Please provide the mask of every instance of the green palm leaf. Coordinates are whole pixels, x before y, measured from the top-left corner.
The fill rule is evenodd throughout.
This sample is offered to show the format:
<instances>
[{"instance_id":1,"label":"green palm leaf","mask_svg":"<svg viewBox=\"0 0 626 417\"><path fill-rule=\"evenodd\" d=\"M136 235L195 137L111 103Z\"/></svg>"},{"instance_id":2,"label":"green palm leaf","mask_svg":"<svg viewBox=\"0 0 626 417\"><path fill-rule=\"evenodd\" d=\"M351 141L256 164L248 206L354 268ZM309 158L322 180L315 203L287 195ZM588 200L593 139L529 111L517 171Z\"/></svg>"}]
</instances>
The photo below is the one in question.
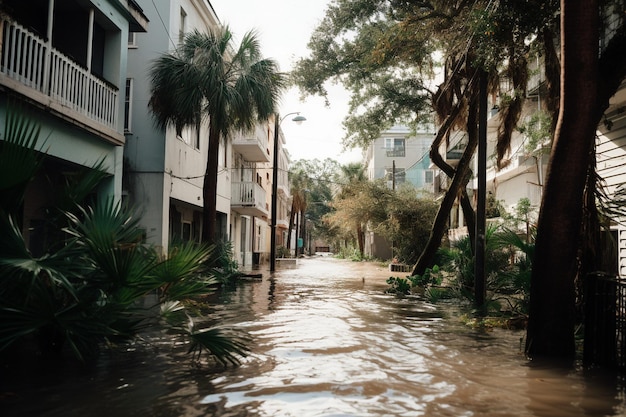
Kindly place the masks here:
<instances>
[{"instance_id":1,"label":"green palm leaf","mask_svg":"<svg viewBox=\"0 0 626 417\"><path fill-rule=\"evenodd\" d=\"M213 288L217 282L213 277L202 276L205 268L205 261L210 257L214 250L214 247L199 246L190 241L176 246L171 247L167 258L155 265L151 272L151 275L155 281L162 283L163 296L164 300L182 300L209 294L213 292Z\"/></svg>"},{"instance_id":2,"label":"green palm leaf","mask_svg":"<svg viewBox=\"0 0 626 417\"><path fill-rule=\"evenodd\" d=\"M247 337L236 333L231 329L223 327L213 327L205 329L198 329L193 322L190 321L187 333L191 340L191 343L188 352L193 354L197 360L204 353L213 357L225 366L229 364L236 365L240 364L240 358L246 357L249 351L246 345Z\"/></svg>"},{"instance_id":3,"label":"green palm leaf","mask_svg":"<svg viewBox=\"0 0 626 417\"><path fill-rule=\"evenodd\" d=\"M17 209L21 205L26 184L32 180L43 162L43 156L38 145L40 130L40 125L25 115L25 109L12 103L7 106L4 134L4 140L0 140L0 193L4 196L0 200L0 208L9 213L15 213Z\"/></svg>"}]
</instances>

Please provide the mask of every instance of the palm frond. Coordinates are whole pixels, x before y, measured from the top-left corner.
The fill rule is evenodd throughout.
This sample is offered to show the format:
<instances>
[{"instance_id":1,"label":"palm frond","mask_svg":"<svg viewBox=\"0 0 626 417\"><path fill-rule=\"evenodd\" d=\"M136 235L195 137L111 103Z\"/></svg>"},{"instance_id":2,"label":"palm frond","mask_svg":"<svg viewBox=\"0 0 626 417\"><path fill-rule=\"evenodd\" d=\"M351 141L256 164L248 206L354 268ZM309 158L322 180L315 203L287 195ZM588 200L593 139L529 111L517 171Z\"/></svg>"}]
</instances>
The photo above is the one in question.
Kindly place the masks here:
<instances>
[{"instance_id":1,"label":"palm frond","mask_svg":"<svg viewBox=\"0 0 626 417\"><path fill-rule=\"evenodd\" d=\"M20 231L13 218L0 215L0 230L2 234L0 241L0 290L0 298L5 297L19 287L25 286L30 287L34 285L60 285L69 296L75 299L76 295L72 281L76 277L80 275L81 264L68 261L72 255L77 255L73 248L70 244L57 253L36 258L31 255L22 236ZM51 281L44 283L39 282L44 279ZM74 261L78 260L74 257Z\"/></svg>"},{"instance_id":2,"label":"palm frond","mask_svg":"<svg viewBox=\"0 0 626 417\"><path fill-rule=\"evenodd\" d=\"M4 133L4 140L0 140L0 191L3 197L0 201L0 207L7 212L14 212L22 203L26 184L32 180L43 162L43 156L39 143L40 125L26 114L25 110L21 107L12 102L7 108Z\"/></svg>"},{"instance_id":3,"label":"palm frond","mask_svg":"<svg viewBox=\"0 0 626 417\"><path fill-rule=\"evenodd\" d=\"M228 364L237 365L241 363L240 358L247 356L249 349L246 345L247 337L230 329L223 327L214 327L203 329L198 329L191 321L187 333L191 340L191 343L188 352L193 354L196 359L199 359L203 352L213 357L226 367Z\"/></svg>"},{"instance_id":4,"label":"palm frond","mask_svg":"<svg viewBox=\"0 0 626 417\"><path fill-rule=\"evenodd\" d=\"M214 247L200 246L192 242L187 242L180 244L171 246L168 256L153 267L150 274L154 281L160 283L164 300L182 300L209 294L213 292L213 287L217 282L214 278L203 276L203 271L205 268L205 262L212 254Z\"/></svg>"},{"instance_id":5,"label":"palm frond","mask_svg":"<svg viewBox=\"0 0 626 417\"><path fill-rule=\"evenodd\" d=\"M526 258L532 259L534 254L534 243L528 243L513 230L506 229L494 235L494 243L498 246L506 245L511 246L524 253L528 257Z\"/></svg>"},{"instance_id":6,"label":"palm frond","mask_svg":"<svg viewBox=\"0 0 626 417\"><path fill-rule=\"evenodd\" d=\"M71 225L66 231L70 234L81 239L88 246L94 251L105 250L110 247L141 242L143 233L139 225L139 217L135 215L132 210L123 208L120 202L115 202L112 198L97 202L94 207L80 208L80 214L66 213Z\"/></svg>"},{"instance_id":7,"label":"palm frond","mask_svg":"<svg viewBox=\"0 0 626 417\"><path fill-rule=\"evenodd\" d=\"M66 183L56 201L56 209L62 212L75 212L77 205L84 203L88 196L92 194L102 182L106 178L111 175L106 172L105 165L105 159L101 159L94 164L91 168L85 168L78 172L78 175L74 175L66 178Z\"/></svg>"}]
</instances>

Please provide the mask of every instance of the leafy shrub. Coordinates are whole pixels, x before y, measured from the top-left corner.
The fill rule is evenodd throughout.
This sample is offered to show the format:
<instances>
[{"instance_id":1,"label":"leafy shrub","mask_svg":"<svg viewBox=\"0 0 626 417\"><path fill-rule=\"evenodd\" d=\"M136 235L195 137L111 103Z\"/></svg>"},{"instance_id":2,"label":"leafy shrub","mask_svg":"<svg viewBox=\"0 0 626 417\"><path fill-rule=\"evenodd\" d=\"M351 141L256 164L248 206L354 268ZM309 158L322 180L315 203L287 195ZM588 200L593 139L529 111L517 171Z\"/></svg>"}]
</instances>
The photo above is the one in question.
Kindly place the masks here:
<instances>
[{"instance_id":1,"label":"leafy shrub","mask_svg":"<svg viewBox=\"0 0 626 417\"><path fill-rule=\"evenodd\" d=\"M283 246L278 246L276 250L276 256L279 258L287 258L291 257L291 251L287 248Z\"/></svg>"},{"instance_id":2,"label":"leafy shrub","mask_svg":"<svg viewBox=\"0 0 626 417\"><path fill-rule=\"evenodd\" d=\"M427 267L423 275L410 276L409 279L413 287L423 287L425 288L432 285L441 285L443 280L443 276L438 265L434 265L432 269Z\"/></svg>"},{"instance_id":3,"label":"leafy shrub","mask_svg":"<svg viewBox=\"0 0 626 417\"><path fill-rule=\"evenodd\" d=\"M410 294L411 290L411 283L408 278L393 277L389 277L386 282L391 287L386 290L389 293L393 293L401 295L406 295Z\"/></svg>"},{"instance_id":4,"label":"leafy shrub","mask_svg":"<svg viewBox=\"0 0 626 417\"><path fill-rule=\"evenodd\" d=\"M432 269L427 269L423 275L407 276L406 278L394 277L388 278L386 282L391 287L387 289L387 292L406 295L411 293L414 288L420 288L425 290L434 285L437 286L442 284L443 276L438 266L435 265Z\"/></svg>"},{"instance_id":5,"label":"leafy shrub","mask_svg":"<svg viewBox=\"0 0 626 417\"><path fill-rule=\"evenodd\" d=\"M198 318L185 309L185 301L211 294L217 281L211 269L232 272L236 265L227 257L228 250L196 245L192 243L172 244L168 254L144 244L138 218L134 212L111 200L95 201L92 194L104 176L92 169L58 192L58 205L50 210L46 229L55 239L37 257L29 251L19 223L22 214L20 205L0 205L0 342L0 355L8 355L11 349L37 344L38 353L58 355L68 350L81 361L93 358L105 342L129 341L149 325L168 324L181 337L189 337L194 353L207 352L222 363L236 363L247 351L242 341L221 329L202 329L195 324ZM0 166L19 157L21 163L14 166L15 178L21 178L22 182L0 181L0 195L10 191L17 201L22 201L28 183L40 166L44 155L36 151L36 123L8 111L5 132L6 141L0 141ZM162 315L156 315L154 309L143 302L147 295L155 296ZM23 128L9 128L13 124Z\"/></svg>"},{"instance_id":6,"label":"leafy shrub","mask_svg":"<svg viewBox=\"0 0 626 417\"><path fill-rule=\"evenodd\" d=\"M487 296L486 305L490 310L495 311L505 308L514 314L526 314L528 310L532 253L534 249L534 243L527 243L513 231L490 226L486 235L486 244L485 269ZM443 269L451 274L450 284L457 297L474 300L474 259L469 238L465 237L457 242L449 249L439 250L438 257L443 263Z\"/></svg>"}]
</instances>

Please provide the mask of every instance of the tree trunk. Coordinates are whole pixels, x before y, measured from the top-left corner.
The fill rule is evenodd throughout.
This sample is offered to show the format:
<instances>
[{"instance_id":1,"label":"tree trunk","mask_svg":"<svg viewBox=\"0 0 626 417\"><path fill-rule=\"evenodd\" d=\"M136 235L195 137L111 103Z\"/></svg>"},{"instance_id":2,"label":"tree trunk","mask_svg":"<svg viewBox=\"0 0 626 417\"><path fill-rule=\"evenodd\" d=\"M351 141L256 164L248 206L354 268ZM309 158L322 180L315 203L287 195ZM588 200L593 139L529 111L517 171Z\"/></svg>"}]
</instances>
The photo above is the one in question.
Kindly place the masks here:
<instances>
[{"instance_id":1,"label":"tree trunk","mask_svg":"<svg viewBox=\"0 0 626 417\"><path fill-rule=\"evenodd\" d=\"M292 204L290 214L288 233L287 239L287 243L286 247L290 254L291 249L292 231L294 227L295 206L294 202L292 200ZM294 250L294 254L296 253Z\"/></svg>"},{"instance_id":2,"label":"tree trunk","mask_svg":"<svg viewBox=\"0 0 626 417\"><path fill-rule=\"evenodd\" d=\"M304 254L306 235L306 222L305 209L302 209L300 213L300 236L302 240L302 246L300 249L300 254Z\"/></svg>"},{"instance_id":3,"label":"tree trunk","mask_svg":"<svg viewBox=\"0 0 626 417\"><path fill-rule=\"evenodd\" d=\"M428 241L417 262L412 271L412 275L422 275L427 268L431 266L445 232L450 212L461 188L466 186L469 181L470 163L477 146L477 107L476 100L472 99L469 108L468 120L467 124L468 128L468 143L455 171L450 185L444 196L434 221Z\"/></svg>"},{"instance_id":4,"label":"tree trunk","mask_svg":"<svg viewBox=\"0 0 626 417\"><path fill-rule=\"evenodd\" d=\"M360 256L362 260L364 257L364 231L363 227L359 224L356 231L357 235L357 240Z\"/></svg>"},{"instance_id":5,"label":"tree trunk","mask_svg":"<svg viewBox=\"0 0 626 417\"><path fill-rule=\"evenodd\" d=\"M301 212L299 211L294 215L296 216L295 225L296 236L295 249L294 254L297 258L299 254L298 239L301 235Z\"/></svg>"},{"instance_id":6,"label":"tree trunk","mask_svg":"<svg viewBox=\"0 0 626 417\"><path fill-rule=\"evenodd\" d=\"M547 92L547 96L545 100L547 110L550 115L552 122L550 131L553 134L556 128L556 123L558 119L560 92L560 62L555 48L554 35L551 29L547 27L543 30L542 36L543 38L544 62L544 71L546 82Z\"/></svg>"},{"instance_id":7,"label":"tree trunk","mask_svg":"<svg viewBox=\"0 0 626 417\"><path fill-rule=\"evenodd\" d=\"M203 183L203 200L204 204L203 211L202 238L203 242L212 244L216 242L216 218L218 167L220 136L219 130L215 127L213 123L210 123L209 130L209 134L207 162L206 170Z\"/></svg>"},{"instance_id":8,"label":"tree trunk","mask_svg":"<svg viewBox=\"0 0 626 417\"><path fill-rule=\"evenodd\" d=\"M598 0L583 1L561 0L561 93L559 114L538 224L538 228L532 274L529 319L527 333L526 350L529 355L571 358L575 352L574 336L575 316L574 280L582 217L583 193L590 152L594 143L597 122L594 117L598 94L597 88L598 72Z\"/></svg>"}]
</instances>

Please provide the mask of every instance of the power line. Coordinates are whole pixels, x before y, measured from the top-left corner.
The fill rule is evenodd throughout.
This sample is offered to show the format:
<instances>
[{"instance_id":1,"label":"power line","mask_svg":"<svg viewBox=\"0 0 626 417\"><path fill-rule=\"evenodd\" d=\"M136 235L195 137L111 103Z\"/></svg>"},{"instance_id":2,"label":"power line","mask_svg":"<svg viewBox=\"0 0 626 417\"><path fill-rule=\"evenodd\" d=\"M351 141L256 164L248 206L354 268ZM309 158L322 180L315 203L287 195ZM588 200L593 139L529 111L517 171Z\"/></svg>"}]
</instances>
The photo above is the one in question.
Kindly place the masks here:
<instances>
[{"instance_id":1,"label":"power line","mask_svg":"<svg viewBox=\"0 0 626 417\"><path fill-rule=\"evenodd\" d=\"M176 48L176 45L171 36L169 30L168 26L165 23L161 15L157 6L156 5L154 0L152 0L152 3L154 7L158 17L162 24L168 37L174 48Z\"/></svg>"}]
</instances>

